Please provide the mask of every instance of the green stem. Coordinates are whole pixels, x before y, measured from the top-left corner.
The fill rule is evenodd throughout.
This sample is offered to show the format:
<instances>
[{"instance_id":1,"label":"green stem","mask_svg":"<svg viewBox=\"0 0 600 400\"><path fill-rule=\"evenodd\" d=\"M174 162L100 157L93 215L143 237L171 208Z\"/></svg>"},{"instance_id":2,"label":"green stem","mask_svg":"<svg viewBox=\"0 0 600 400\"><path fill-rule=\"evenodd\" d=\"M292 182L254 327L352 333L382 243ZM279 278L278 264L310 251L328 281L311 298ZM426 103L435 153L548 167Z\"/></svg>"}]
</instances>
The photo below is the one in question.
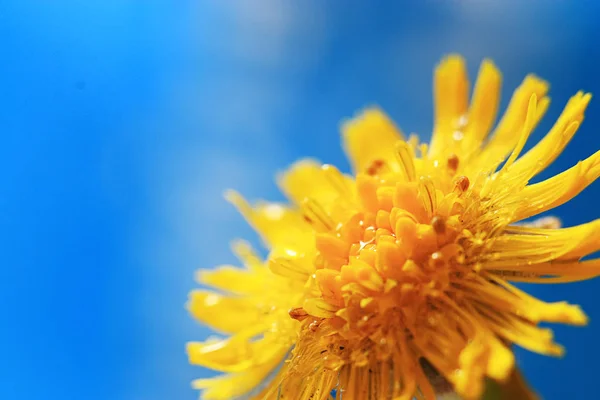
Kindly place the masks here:
<instances>
[{"instance_id":1,"label":"green stem","mask_svg":"<svg viewBox=\"0 0 600 400\"><path fill-rule=\"evenodd\" d=\"M499 383L489 379L487 380L485 394L484 392L483 400L538 400L539 398L527 384L524 378L518 369L516 367L506 383Z\"/></svg>"}]
</instances>

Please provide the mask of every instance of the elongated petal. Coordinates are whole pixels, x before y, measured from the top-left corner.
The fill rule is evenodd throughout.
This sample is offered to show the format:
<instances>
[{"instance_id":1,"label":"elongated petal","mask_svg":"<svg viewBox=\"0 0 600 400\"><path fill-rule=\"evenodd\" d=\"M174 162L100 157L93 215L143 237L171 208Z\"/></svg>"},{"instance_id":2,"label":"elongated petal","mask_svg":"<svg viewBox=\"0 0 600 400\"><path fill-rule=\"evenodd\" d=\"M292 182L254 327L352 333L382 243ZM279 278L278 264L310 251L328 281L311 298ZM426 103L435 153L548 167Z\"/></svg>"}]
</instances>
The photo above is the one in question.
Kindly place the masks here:
<instances>
[{"instance_id":1,"label":"elongated petal","mask_svg":"<svg viewBox=\"0 0 600 400\"><path fill-rule=\"evenodd\" d=\"M510 169L509 176L516 178L522 176L523 181L527 181L542 171L555 160L572 138L576 132L583 119L583 114L591 98L590 93L586 94L579 92L569 100L563 112L547 135L543 139L524 155L514 163Z\"/></svg>"},{"instance_id":2,"label":"elongated petal","mask_svg":"<svg viewBox=\"0 0 600 400\"><path fill-rule=\"evenodd\" d=\"M250 298L246 297L236 297L224 296L213 292L201 290L195 290L190 293L188 303L188 308L194 317L202 322L219 331L227 333L236 333L257 321L261 317L260 303L258 304ZM265 303L262 307L269 307Z\"/></svg>"},{"instance_id":3,"label":"elongated petal","mask_svg":"<svg viewBox=\"0 0 600 400\"><path fill-rule=\"evenodd\" d=\"M507 109L488 142L486 143L484 148L479 154L467 167L469 175L474 175L480 171L493 172L496 168L510 153L517 144L522 125L524 124L530 98L535 94L538 100L537 113L532 125L533 130L545 113L549 104L549 99L546 95L549 84L533 75L529 75L524 80L520 87L515 91L512 97Z\"/></svg>"},{"instance_id":4,"label":"elongated petal","mask_svg":"<svg viewBox=\"0 0 600 400\"><path fill-rule=\"evenodd\" d=\"M563 204L578 194L593 182L600 176L600 152L596 152L595 154L566 171L560 174L541 182L528 186L510 201L517 202L518 206L514 220L521 220L541 213L559 206Z\"/></svg>"},{"instance_id":5,"label":"elongated petal","mask_svg":"<svg viewBox=\"0 0 600 400\"><path fill-rule=\"evenodd\" d=\"M468 112L467 122L463 140L461 153L467 156L467 161L473 153L478 151L491 129L497 116L500 99L500 93L502 76L500 72L490 60L484 60L480 67L471 102Z\"/></svg>"},{"instance_id":6,"label":"elongated petal","mask_svg":"<svg viewBox=\"0 0 600 400\"><path fill-rule=\"evenodd\" d=\"M299 212L291 207L275 203L260 203L253 207L246 202L243 197L233 191L226 193L226 198L237 207L240 212L262 237L264 241L269 247L285 246L301 246L307 242L311 236L310 228Z\"/></svg>"},{"instance_id":7,"label":"elongated petal","mask_svg":"<svg viewBox=\"0 0 600 400\"><path fill-rule=\"evenodd\" d=\"M351 164L355 173L367 172L371 168L377 168L377 161L380 161L382 168L386 163L388 168L395 165L394 146L398 141L403 139L402 133L386 115L380 110L376 108L369 108L364 111L354 118L344 122L342 125L342 145Z\"/></svg>"},{"instance_id":8,"label":"elongated petal","mask_svg":"<svg viewBox=\"0 0 600 400\"><path fill-rule=\"evenodd\" d=\"M600 276L600 260L595 259L584 261L562 261L562 260L531 265L524 268L505 269L501 271L494 271L499 275L508 280L516 282L543 283L541 284L575 282L589 279Z\"/></svg>"},{"instance_id":9,"label":"elongated petal","mask_svg":"<svg viewBox=\"0 0 600 400\"><path fill-rule=\"evenodd\" d=\"M207 379L198 379L192 382L192 386L196 389L202 390L202 398L208 400L225 400L262 398L261 394L272 391L269 386L273 384L276 380L281 371L278 370L278 366L285 368L283 361L288 354L288 350L283 350L267 363L250 367L242 373L229 374Z\"/></svg>"},{"instance_id":10,"label":"elongated petal","mask_svg":"<svg viewBox=\"0 0 600 400\"><path fill-rule=\"evenodd\" d=\"M348 179L341 175L337 177L340 182L334 182L335 177L331 175L331 170L324 169L321 164L313 160L301 160L293 165L278 177L278 183L284 193L296 204L301 205L307 199L311 199L317 202L322 206L327 209L342 195L349 190L349 182L343 182ZM340 186L346 184L346 187L341 188Z\"/></svg>"},{"instance_id":11,"label":"elongated petal","mask_svg":"<svg viewBox=\"0 0 600 400\"><path fill-rule=\"evenodd\" d=\"M211 270L200 270L197 274L197 281L231 293L244 294L260 293L269 287L269 281L265 280L265 276L257 273L231 266L221 266Z\"/></svg>"},{"instance_id":12,"label":"elongated petal","mask_svg":"<svg viewBox=\"0 0 600 400\"><path fill-rule=\"evenodd\" d=\"M516 228L524 234L507 234L495 239L491 246L489 255L485 256L484 268L496 270L510 269L557 260L568 260L573 259L577 260L600 249L600 219L592 222L572 227L560 229L541 229L537 230L524 228Z\"/></svg>"},{"instance_id":13,"label":"elongated petal","mask_svg":"<svg viewBox=\"0 0 600 400\"><path fill-rule=\"evenodd\" d=\"M469 83L467 75L465 62L463 58L457 55L452 55L444 59L436 69L434 75L434 129L431 144L429 149L429 153L432 158L438 157L446 153L449 150L456 148L456 136L453 132L458 132L461 140L464 135L463 130L466 124L469 90Z\"/></svg>"}]
</instances>

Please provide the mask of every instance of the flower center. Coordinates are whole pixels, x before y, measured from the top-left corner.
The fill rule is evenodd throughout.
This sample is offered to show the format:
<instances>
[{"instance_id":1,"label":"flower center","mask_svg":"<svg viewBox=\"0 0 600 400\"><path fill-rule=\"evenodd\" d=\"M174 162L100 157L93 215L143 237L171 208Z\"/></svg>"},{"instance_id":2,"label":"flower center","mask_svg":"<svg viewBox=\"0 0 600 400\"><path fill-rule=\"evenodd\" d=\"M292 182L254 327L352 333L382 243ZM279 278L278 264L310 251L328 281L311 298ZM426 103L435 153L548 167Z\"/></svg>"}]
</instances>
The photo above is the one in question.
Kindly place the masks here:
<instances>
[{"instance_id":1,"label":"flower center","mask_svg":"<svg viewBox=\"0 0 600 400\"><path fill-rule=\"evenodd\" d=\"M311 331L323 330L336 344L345 343L345 351L335 351L339 356L355 363L367 362L373 356L380 360L389 359L399 334L410 336L414 326L422 324L435 325L442 316L427 300L451 293L453 281L473 272L473 266L466 267L472 236L465 228L462 220L480 211L471 207L473 195L467 176L454 176L459 159L452 155L436 176L437 187L429 176L416 180L413 161L409 160L412 172L404 168L401 172L386 170L384 163L374 162L365 174L359 174L356 179L356 203L341 196L328 213L320 215L315 206L308 208L316 211L306 218L310 222L321 221L316 238L317 258L312 290L303 306L289 311L292 318L302 320L310 318L306 323Z\"/></svg>"}]
</instances>

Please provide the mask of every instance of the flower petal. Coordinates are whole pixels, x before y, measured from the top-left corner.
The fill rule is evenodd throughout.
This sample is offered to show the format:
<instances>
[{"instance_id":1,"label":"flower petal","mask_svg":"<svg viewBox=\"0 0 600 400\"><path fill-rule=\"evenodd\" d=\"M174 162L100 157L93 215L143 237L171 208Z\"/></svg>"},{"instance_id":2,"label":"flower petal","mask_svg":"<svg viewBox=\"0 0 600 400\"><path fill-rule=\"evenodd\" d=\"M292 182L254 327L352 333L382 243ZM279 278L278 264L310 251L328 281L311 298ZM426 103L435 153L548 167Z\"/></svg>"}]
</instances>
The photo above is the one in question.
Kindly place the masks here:
<instances>
[{"instance_id":1,"label":"flower petal","mask_svg":"<svg viewBox=\"0 0 600 400\"><path fill-rule=\"evenodd\" d=\"M483 171L494 172L497 167L510 153L516 145L520 137L516 132L521 132L521 128L525 121L529 103L531 96L535 94L538 100L537 113L532 125L532 131L545 113L549 104L549 99L546 95L548 88L548 83L540 79L533 75L528 75L520 86L514 93L508 106L502 118L495 129L490 139L485 145L484 149L466 166L466 170L469 175L474 176Z\"/></svg>"},{"instance_id":2,"label":"flower petal","mask_svg":"<svg viewBox=\"0 0 600 400\"><path fill-rule=\"evenodd\" d=\"M366 172L376 161L380 161L389 166L396 165L394 150L394 146L398 141L403 140L402 132L394 124L379 108L369 108L364 111L354 118L347 121L342 124L342 137L343 147L355 173Z\"/></svg>"}]
</instances>

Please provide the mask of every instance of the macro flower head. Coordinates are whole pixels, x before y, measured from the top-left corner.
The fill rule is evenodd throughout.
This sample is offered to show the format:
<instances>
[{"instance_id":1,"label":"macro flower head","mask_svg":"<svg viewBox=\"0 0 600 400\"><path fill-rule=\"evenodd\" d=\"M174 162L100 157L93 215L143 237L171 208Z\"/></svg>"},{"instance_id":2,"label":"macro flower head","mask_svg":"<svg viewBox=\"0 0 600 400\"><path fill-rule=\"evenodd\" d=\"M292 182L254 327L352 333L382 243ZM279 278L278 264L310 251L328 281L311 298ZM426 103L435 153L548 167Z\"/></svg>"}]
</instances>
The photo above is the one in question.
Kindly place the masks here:
<instances>
[{"instance_id":1,"label":"macro flower head","mask_svg":"<svg viewBox=\"0 0 600 400\"><path fill-rule=\"evenodd\" d=\"M352 166L351 175L313 160L299 161L277 179L290 204L259 203L252 206L234 191L226 195L263 238L270 254L262 261L243 241L233 246L244 267L226 266L199 272L198 281L217 290L193 290L187 307L195 317L228 337L188 343L189 362L222 371L225 375L193 382L205 399L328 399L332 391L342 399L435 399L436 391L430 368L464 399L480 399L487 381L508 382L515 373L514 345L545 355L558 356L564 354L548 328L538 326L544 322L584 325L588 318L578 307L564 302L548 303L533 297L516 287L514 282L559 283L588 279L600 275L600 261L585 258L600 249L600 221L562 229L556 218L531 219L572 199L600 175L600 151L554 177L535 183L529 183L558 157L580 126L591 95L579 91L568 102L548 134L526 152L525 143L549 107L548 83L530 74L515 91L497 125L502 75L490 60L482 61L471 97L464 59L453 54L438 64L434 74L434 125L431 143L422 143L416 135L406 136L379 108L369 108L342 124L342 144Z\"/></svg>"}]
</instances>

